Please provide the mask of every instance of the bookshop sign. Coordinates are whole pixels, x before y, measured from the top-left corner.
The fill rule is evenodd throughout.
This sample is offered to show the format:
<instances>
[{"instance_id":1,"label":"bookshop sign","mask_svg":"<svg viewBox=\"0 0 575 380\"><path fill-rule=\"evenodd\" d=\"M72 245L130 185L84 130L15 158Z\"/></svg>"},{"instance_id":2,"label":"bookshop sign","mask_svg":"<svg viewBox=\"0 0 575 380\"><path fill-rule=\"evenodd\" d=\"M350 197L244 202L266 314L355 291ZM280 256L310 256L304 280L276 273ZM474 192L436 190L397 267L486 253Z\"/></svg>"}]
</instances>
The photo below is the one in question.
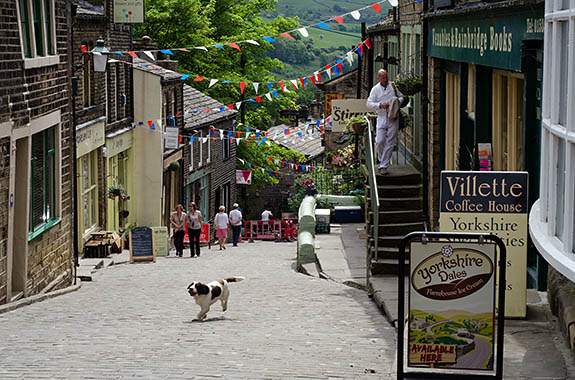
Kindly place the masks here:
<instances>
[{"instance_id":1,"label":"bookshop sign","mask_svg":"<svg viewBox=\"0 0 575 380\"><path fill-rule=\"evenodd\" d=\"M542 10L522 13L504 17L475 19L467 17L459 20L430 19L428 26L428 56L462 62L467 62L509 70L521 71L521 48L523 40L543 40L544 16Z\"/></svg>"}]
</instances>

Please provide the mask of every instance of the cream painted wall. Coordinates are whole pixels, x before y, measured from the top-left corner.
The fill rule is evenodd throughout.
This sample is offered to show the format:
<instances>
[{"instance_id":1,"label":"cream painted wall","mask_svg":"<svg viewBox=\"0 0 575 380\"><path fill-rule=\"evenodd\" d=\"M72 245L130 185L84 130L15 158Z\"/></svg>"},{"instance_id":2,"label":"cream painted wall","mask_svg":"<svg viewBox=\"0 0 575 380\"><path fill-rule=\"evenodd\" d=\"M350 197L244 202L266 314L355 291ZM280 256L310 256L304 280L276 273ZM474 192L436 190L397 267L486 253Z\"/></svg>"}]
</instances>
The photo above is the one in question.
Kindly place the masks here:
<instances>
[{"instance_id":1,"label":"cream painted wall","mask_svg":"<svg viewBox=\"0 0 575 380\"><path fill-rule=\"evenodd\" d=\"M163 144L162 127L157 123L162 117L162 100L161 77L135 68L133 77L134 93L134 119L136 123L143 122L144 126L137 125L133 132L133 155L134 159L133 166L134 173L133 180L134 187L130 213L134 215L134 221L139 226L161 226L162 177L163 173ZM157 129L151 130L147 124L148 119L153 121Z\"/></svg>"}]
</instances>

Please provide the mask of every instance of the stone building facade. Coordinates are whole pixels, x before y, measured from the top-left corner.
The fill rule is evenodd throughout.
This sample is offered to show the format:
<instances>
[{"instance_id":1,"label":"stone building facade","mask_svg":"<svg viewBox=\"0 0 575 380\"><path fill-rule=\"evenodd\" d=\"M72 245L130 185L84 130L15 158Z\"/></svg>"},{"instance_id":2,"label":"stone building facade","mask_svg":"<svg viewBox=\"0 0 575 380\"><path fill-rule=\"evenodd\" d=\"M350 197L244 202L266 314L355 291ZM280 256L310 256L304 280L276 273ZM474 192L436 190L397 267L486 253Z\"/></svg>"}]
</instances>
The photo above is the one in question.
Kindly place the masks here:
<instances>
[{"instance_id":1,"label":"stone building facade","mask_svg":"<svg viewBox=\"0 0 575 380\"><path fill-rule=\"evenodd\" d=\"M71 67L70 54L71 45L68 38L71 12L68 1L58 0L35 2L36 19L28 3L17 0L8 0L0 4L2 19L0 33L3 37L0 57L0 304L72 284L74 269L73 253L72 152L74 148L70 110Z\"/></svg>"}]
</instances>

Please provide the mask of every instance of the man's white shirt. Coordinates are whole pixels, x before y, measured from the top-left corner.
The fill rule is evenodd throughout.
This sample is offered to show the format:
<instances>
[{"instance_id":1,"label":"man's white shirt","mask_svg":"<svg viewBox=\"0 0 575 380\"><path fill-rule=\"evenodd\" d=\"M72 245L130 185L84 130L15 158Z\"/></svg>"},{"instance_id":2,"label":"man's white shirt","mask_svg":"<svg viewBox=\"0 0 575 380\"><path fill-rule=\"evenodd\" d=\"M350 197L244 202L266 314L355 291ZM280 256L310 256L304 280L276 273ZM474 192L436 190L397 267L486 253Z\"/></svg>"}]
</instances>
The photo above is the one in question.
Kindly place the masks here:
<instances>
[{"instance_id":1,"label":"man's white shirt","mask_svg":"<svg viewBox=\"0 0 575 380\"><path fill-rule=\"evenodd\" d=\"M230 212L229 217L231 224L237 226L241 226L242 224L240 220L240 222L236 224L242 217L242 213L239 210L235 209L231 211Z\"/></svg>"},{"instance_id":2,"label":"man's white shirt","mask_svg":"<svg viewBox=\"0 0 575 380\"><path fill-rule=\"evenodd\" d=\"M379 83L374 86L371 91L366 103L367 108L374 109L377 113L378 117L377 128L382 128L388 124L387 113L387 109L379 107L380 103L389 103L394 96L396 96L396 92L400 102L403 100L403 94L397 89L394 91L393 85L390 81L385 88ZM397 119L394 123L398 123Z\"/></svg>"}]
</instances>

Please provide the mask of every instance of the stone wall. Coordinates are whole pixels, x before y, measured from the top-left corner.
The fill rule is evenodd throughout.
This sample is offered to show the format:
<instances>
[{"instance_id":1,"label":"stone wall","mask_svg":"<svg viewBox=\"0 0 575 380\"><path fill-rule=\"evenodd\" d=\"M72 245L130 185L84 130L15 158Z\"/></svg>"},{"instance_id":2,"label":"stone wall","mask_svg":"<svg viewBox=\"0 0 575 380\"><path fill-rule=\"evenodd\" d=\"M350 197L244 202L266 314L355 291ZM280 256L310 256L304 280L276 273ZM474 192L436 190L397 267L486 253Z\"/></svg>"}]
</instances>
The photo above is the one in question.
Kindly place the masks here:
<instances>
[{"instance_id":1,"label":"stone wall","mask_svg":"<svg viewBox=\"0 0 575 380\"><path fill-rule=\"evenodd\" d=\"M552 267L549 265L548 282L548 299L550 307L554 315L558 317L561 330L565 337L572 352L575 351L575 283L571 282Z\"/></svg>"}]
</instances>

